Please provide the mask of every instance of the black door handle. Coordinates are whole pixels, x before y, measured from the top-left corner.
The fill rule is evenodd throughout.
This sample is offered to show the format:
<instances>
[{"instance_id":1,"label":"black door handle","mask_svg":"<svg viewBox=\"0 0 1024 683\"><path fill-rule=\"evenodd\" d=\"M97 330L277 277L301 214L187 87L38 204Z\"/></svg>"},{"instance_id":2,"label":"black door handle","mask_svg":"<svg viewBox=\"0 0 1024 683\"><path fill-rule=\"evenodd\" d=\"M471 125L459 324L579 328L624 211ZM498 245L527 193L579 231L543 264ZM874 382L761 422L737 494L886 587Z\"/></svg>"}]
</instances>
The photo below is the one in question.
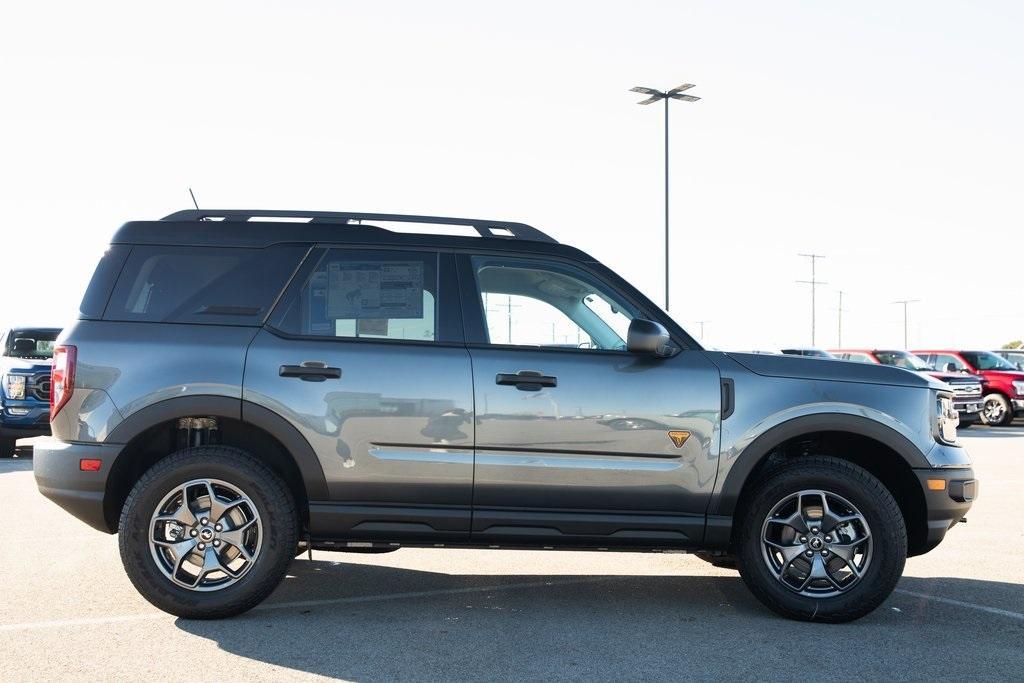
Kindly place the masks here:
<instances>
[{"instance_id":1,"label":"black door handle","mask_svg":"<svg viewBox=\"0 0 1024 683\"><path fill-rule=\"evenodd\" d=\"M535 371L521 371L515 374L502 373L496 374L496 384L515 386L517 389L525 391L538 391L544 387L557 387L557 378L553 376L547 376Z\"/></svg>"},{"instance_id":2,"label":"black door handle","mask_svg":"<svg viewBox=\"0 0 1024 683\"><path fill-rule=\"evenodd\" d=\"M299 365L281 365L279 369L279 376L284 377L296 377L306 381L322 382L328 379L339 379L342 374L341 369L336 367L328 367L325 363L313 361L307 361Z\"/></svg>"}]
</instances>

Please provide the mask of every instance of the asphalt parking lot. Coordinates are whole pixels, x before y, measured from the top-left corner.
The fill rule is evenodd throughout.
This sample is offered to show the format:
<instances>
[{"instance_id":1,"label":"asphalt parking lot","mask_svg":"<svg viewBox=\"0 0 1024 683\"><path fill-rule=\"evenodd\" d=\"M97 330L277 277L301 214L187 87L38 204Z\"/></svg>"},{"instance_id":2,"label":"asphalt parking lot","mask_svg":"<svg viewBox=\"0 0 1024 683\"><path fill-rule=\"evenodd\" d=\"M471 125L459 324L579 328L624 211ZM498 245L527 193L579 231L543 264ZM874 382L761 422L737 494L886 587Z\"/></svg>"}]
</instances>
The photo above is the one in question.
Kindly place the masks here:
<instances>
[{"instance_id":1,"label":"asphalt parking lot","mask_svg":"<svg viewBox=\"0 0 1024 683\"><path fill-rule=\"evenodd\" d=\"M1024 666L1024 423L1010 428L973 428L962 435L983 486L966 525L958 525L935 552L910 560L897 592L876 612L852 624L834 626L789 622L768 612L749 595L735 571L717 569L689 555L405 549L381 556L315 552L313 560L296 559L287 580L265 604L248 614L229 621L203 622L178 619L156 611L134 591L120 565L115 538L91 530L37 494L28 458L0 461L0 497L5 513L0 538L0 680L159 678L167 682L229 677L263 679L333 677L355 680L694 679L1022 679Z\"/></svg>"}]
</instances>

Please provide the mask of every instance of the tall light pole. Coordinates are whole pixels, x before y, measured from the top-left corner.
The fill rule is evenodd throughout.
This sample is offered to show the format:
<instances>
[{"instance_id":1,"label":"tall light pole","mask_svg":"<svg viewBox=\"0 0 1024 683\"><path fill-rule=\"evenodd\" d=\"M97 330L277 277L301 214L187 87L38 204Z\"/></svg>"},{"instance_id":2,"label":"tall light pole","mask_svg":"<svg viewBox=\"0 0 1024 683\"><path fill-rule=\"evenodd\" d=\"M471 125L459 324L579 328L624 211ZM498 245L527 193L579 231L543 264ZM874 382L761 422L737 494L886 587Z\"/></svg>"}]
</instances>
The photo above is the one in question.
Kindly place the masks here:
<instances>
[{"instance_id":1,"label":"tall light pole","mask_svg":"<svg viewBox=\"0 0 1024 683\"><path fill-rule=\"evenodd\" d=\"M816 254L799 254L799 256L809 258L811 262L811 267L812 273L811 280L807 281L798 280L797 283L811 285L812 295L811 335L811 345L816 346L816 286L829 283L816 280L816 263L817 259L825 258L825 256Z\"/></svg>"},{"instance_id":2,"label":"tall light pole","mask_svg":"<svg viewBox=\"0 0 1024 683\"><path fill-rule=\"evenodd\" d=\"M904 349L909 348L908 339L908 304L920 302L920 300L899 300L891 303L897 305L901 304L903 308L904 345Z\"/></svg>"},{"instance_id":3,"label":"tall light pole","mask_svg":"<svg viewBox=\"0 0 1024 683\"><path fill-rule=\"evenodd\" d=\"M630 91L650 96L637 104L648 105L661 100L665 101L664 116L664 140L665 194L664 198L665 212L665 310L669 311L669 166L669 110L668 105L670 99L691 102L699 101L699 97L683 94L683 92L695 86L692 84L686 83L667 91L661 91L652 88L636 86Z\"/></svg>"}]
</instances>

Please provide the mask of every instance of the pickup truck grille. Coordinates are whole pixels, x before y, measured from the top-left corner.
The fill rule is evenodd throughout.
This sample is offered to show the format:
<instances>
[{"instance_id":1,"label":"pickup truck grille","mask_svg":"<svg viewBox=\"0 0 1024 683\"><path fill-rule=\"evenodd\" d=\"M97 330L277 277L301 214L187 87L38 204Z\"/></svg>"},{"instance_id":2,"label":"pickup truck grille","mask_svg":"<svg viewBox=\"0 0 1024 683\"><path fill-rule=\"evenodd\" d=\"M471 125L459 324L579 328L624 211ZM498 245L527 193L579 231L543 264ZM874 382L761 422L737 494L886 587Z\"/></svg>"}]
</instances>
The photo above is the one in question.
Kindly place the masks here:
<instances>
[{"instance_id":1,"label":"pickup truck grille","mask_svg":"<svg viewBox=\"0 0 1024 683\"><path fill-rule=\"evenodd\" d=\"M51 389L51 377L47 372L42 374L38 374L32 377L27 388L29 394L40 401L45 402L49 402Z\"/></svg>"},{"instance_id":2,"label":"pickup truck grille","mask_svg":"<svg viewBox=\"0 0 1024 683\"><path fill-rule=\"evenodd\" d=\"M982 394L982 388L980 383L973 382L971 383L959 383L951 382L950 385L953 390L956 397L980 397Z\"/></svg>"}]
</instances>

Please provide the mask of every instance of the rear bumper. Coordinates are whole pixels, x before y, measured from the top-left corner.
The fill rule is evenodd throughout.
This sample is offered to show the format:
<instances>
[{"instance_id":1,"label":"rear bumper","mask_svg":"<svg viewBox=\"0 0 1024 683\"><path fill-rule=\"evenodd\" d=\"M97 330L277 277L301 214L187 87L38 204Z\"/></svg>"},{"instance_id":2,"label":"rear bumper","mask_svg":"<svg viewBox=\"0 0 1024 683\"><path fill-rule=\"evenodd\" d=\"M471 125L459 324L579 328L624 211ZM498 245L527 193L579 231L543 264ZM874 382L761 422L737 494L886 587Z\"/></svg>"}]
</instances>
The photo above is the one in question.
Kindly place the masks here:
<instances>
[{"instance_id":1,"label":"rear bumper","mask_svg":"<svg viewBox=\"0 0 1024 683\"><path fill-rule=\"evenodd\" d=\"M70 443L51 438L43 440L34 447L33 468L37 486L42 494L79 519L96 529L112 534L114 530L106 519L104 505L107 479L114 461L121 452L123 445L83 444ZM81 459L97 459L102 462L98 471L81 471L80 464Z\"/></svg>"},{"instance_id":2,"label":"rear bumper","mask_svg":"<svg viewBox=\"0 0 1024 683\"><path fill-rule=\"evenodd\" d=\"M924 495L927 513L926 520L927 524L926 535L922 547L915 548L913 554L922 554L929 551L938 545L949 530L964 518L978 494L979 486L972 469L968 468L948 469L918 469L914 471L918 478Z\"/></svg>"}]
</instances>

